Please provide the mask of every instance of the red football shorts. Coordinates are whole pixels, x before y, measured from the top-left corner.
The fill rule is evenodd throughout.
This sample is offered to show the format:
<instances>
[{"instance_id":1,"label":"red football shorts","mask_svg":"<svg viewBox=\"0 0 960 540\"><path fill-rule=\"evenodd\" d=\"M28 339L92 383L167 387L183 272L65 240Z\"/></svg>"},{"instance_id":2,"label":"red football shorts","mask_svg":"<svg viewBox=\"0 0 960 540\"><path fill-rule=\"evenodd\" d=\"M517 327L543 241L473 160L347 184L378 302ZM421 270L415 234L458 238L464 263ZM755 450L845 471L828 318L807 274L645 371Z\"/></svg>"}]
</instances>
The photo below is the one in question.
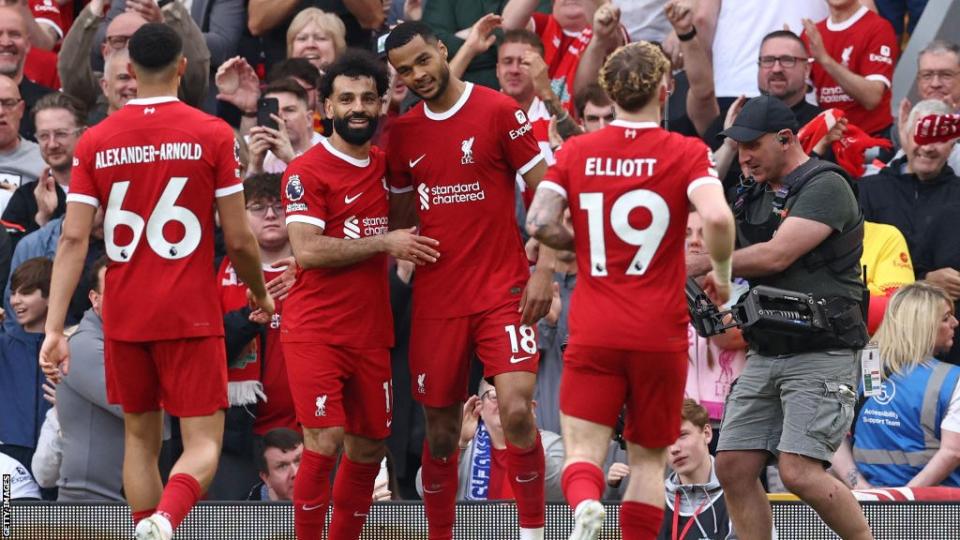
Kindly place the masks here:
<instances>
[{"instance_id":1,"label":"red football shorts","mask_svg":"<svg viewBox=\"0 0 960 540\"><path fill-rule=\"evenodd\" d=\"M389 348L364 349L314 343L283 342L283 349L291 392L298 421L306 428L315 429L343 426L347 433L373 439L384 439L389 436L392 419L392 374Z\"/></svg>"},{"instance_id":2,"label":"red football shorts","mask_svg":"<svg viewBox=\"0 0 960 540\"><path fill-rule=\"evenodd\" d=\"M673 352L651 352L622 350L570 344L566 349L559 398L561 412L566 415L613 427L622 409L626 405L624 440L648 448L663 448L673 444L679 435L688 363L687 351Z\"/></svg>"},{"instance_id":3,"label":"red football shorts","mask_svg":"<svg viewBox=\"0 0 960 540\"><path fill-rule=\"evenodd\" d=\"M470 363L475 353L484 365L484 378L491 379L497 375L510 372L538 372L539 357L535 326L521 326L517 300L513 299L499 307L483 312L462 317L441 319L415 318L412 322L410 341L410 363L412 395L421 403L430 407L446 407L466 400Z\"/></svg>"},{"instance_id":4,"label":"red football shorts","mask_svg":"<svg viewBox=\"0 0 960 540\"><path fill-rule=\"evenodd\" d=\"M142 342L129 342L106 339L104 353L107 396L110 403L119 404L126 413L142 413L162 409L177 417L209 416L219 410L228 408L227 391L227 370L225 345L223 336L202 337Z\"/></svg>"}]
</instances>

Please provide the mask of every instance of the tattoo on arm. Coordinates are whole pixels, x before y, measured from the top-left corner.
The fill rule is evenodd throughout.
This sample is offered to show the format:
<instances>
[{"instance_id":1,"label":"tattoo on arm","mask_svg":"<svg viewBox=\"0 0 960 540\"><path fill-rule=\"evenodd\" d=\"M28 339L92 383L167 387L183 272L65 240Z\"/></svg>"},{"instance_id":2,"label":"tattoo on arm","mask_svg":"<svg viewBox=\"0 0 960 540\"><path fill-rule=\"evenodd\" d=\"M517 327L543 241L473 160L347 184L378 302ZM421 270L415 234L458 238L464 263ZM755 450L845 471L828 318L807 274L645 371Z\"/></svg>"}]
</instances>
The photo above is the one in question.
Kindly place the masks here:
<instances>
[{"instance_id":1,"label":"tattoo on arm","mask_svg":"<svg viewBox=\"0 0 960 540\"><path fill-rule=\"evenodd\" d=\"M528 233L535 237L544 244L555 249L571 250L573 246L573 235L562 223L562 216L567 202L560 194L548 189L538 189L528 213L526 225Z\"/></svg>"},{"instance_id":2,"label":"tattoo on arm","mask_svg":"<svg viewBox=\"0 0 960 540\"><path fill-rule=\"evenodd\" d=\"M580 128L566 110L562 108L559 99L554 95L549 99L543 101L549 113L556 118L556 124L557 132L564 141L573 136L581 134L582 130Z\"/></svg>"},{"instance_id":3,"label":"tattoo on arm","mask_svg":"<svg viewBox=\"0 0 960 540\"><path fill-rule=\"evenodd\" d=\"M854 469L847 473L847 483L851 489L855 489L857 487L859 479L859 475L858 470Z\"/></svg>"}]
</instances>

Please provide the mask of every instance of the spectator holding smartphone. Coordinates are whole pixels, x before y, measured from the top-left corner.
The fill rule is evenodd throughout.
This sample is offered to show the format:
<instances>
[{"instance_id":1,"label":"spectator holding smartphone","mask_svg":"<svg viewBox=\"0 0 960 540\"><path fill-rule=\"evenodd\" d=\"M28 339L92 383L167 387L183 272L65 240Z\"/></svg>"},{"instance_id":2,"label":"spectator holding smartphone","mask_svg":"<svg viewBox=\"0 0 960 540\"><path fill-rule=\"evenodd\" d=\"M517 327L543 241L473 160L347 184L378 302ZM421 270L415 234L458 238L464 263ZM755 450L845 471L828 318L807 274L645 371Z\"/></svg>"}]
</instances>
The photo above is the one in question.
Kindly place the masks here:
<instances>
[{"instance_id":1,"label":"spectator holding smartphone","mask_svg":"<svg viewBox=\"0 0 960 540\"><path fill-rule=\"evenodd\" d=\"M308 95L301 85L289 79L281 79L267 86L259 103L263 104L268 103L271 98L276 100L278 113L267 115L258 112L258 125L251 128L247 139L250 153L250 162L248 175L264 172L271 173L282 173L291 161L322 140L322 136L313 130L313 113L308 104ZM263 125L269 117L273 119L274 125Z\"/></svg>"}]
</instances>

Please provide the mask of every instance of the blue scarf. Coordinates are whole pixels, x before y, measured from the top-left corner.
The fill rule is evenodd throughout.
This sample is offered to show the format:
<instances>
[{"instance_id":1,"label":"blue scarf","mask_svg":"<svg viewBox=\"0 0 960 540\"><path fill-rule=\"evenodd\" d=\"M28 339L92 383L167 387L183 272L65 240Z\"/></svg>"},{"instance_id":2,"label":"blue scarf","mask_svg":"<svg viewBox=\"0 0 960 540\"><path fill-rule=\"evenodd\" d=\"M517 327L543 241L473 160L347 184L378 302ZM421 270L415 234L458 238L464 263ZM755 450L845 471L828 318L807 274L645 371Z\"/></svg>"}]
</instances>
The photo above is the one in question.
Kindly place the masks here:
<instances>
[{"instance_id":1,"label":"blue scarf","mask_svg":"<svg viewBox=\"0 0 960 540\"><path fill-rule=\"evenodd\" d=\"M481 419L478 424L477 431L473 442L472 453L469 475L470 479L470 484L466 500L488 500L492 460L492 445L489 433Z\"/></svg>"}]
</instances>

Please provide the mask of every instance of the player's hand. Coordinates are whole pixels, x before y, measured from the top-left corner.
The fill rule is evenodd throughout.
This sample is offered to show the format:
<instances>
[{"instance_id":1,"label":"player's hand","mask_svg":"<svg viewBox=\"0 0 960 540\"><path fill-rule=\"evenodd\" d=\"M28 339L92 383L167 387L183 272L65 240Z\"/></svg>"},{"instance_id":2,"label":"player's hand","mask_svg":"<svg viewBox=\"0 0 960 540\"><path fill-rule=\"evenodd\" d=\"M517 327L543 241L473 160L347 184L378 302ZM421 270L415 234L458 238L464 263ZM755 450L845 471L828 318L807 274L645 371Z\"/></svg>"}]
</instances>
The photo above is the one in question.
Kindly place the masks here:
<instances>
[{"instance_id":1,"label":"player's hand","mask_svg":"<svg viewBox=\"0 0 960 540\"><path fill-rule=\"evenodd\" d=\"M618 462L612 464L608 472L606 481L609 486L614 487L619 487L623 479L630 475L630 469L627 464Z\"/></svg>"},{"instance_id":2,"label":"player's hand","mask_svg":"<svg viewBox=\"0 0 960 540\"><path fill-rule=\"evenodd\" d=\"M45 337L39 353L39 362L41 369L46 377L55 384L62 380L62 376L68 374L69 370L69 349L66 336L59 332L48 333Z\"/></svg>"},{"instance_id":3,"label":"player's hand","mask_svg":"<svg viewBox=\"0 0 960 540\"><path fill-rule=\"evenodd\" d=\"M537 270L532 273L524 290L521 299L519 310L521 314L521 325L531 326L535 324L548 313L553 299L553 277L550 272Z\"/></svg>"},{"instance_id":4,"label":"player's hand","mask_svg":"<svg viewBox=\"0 0 960 540\"><path fill-rule=\"evenodd\" d=\"M593 39L598 39L598 45L603 45L605 49L611 49L621 44L621 37L619 32L620 20L620 9L610 3L605 3L598 8L595 12L592 27L594 35Z\"/></svg>"},{"instance_id":5,"label":"player's hand","mask_svg":"<svg viewBox=\"0 0 960 540\"><path fill-rule=\"evenodd\" d=\"M44 400L48 402L52 406L56 406L56 384L48 378L42 385L43 395Z\"/></svg>"},{"instance_id":6,"label":"player's hand","mask_svg":"<svg viewBox=\"0 0 960 540\"><path fill-rule=\"evenodd\" d=\"M817 28L815 23L809 19L805 18L801 20L808 40L808 48L813 59L822 65L830 60L832 60L824 44L822 36Z\"/></svg>"},{"instance_id":7,"label":"player's hand","mask_svg":"<svg viewBox=\"0 0 960 540\"><path fill-rule=\"evenodd\" d=\"M543 59L537 51L529 50L524 53L520 68L529 75L533 84L535 94L542 99L549 99L552 90L548 71L548 67Z\"/></svg>"},{"instance_id":8,"label":"player's hand","mask_svg":"<svg viewBox=\"0 0 960 540\"><path fill-rule=\"evenodd\" d=\"M267 292L264 297L257 297L248 289L247 294L250 307L254 310L249 317L250 321L260 324L265 324L269 323L275 311L275 305L272 296Z\"/></svg>"},{"instance_id":9,"label":"player's hand","mask_svg":"<svg viewBox=\"0 0 960 540\"><path fill-rule=\"evenodd\" d=\"M939 286L945 290L951 297L955 301L960 299L960 272L953 268L949 267L945 267L926 273L925 280Z\"/></svg>"},{"instance_id":10,"label":"player's hand","mask_svg":"<svg viewBox=\"0 0 960 540\"><path fill-rule=\"evenodd\" d=\"M154 0L126 0L126 12L135 12L145 19L147 22L160 23L164 22L163 16L159 7Z\"/></svg>"},{"instance_id":11,"label":"player's hand","mask_svg":"<svg viewBox=\"0 0 960 540\"><path fill-rule=\"evenodd\" d=\"M34 220L41 226L46 224L55 212L58 204L58 201L54 178L52 172L49 168L45 168L38 179L34 189L34 196L37 203L38 209Z\"/></svg>"},{"instance_id":12,"label":"player's hand","mask_svg":"<svg viewBox=\"0 0 960 540\"><path fill-rule=\"evenodd\" d=\"M440 245L437 240L416 234L416 227L410 228L391 231L382 236L383 246L383 251L397 259L412 262L418 265L423 265L436 262L441 254L436 248Z\"/></svg>"},{"instance_id":13,"label":"player's hand","mask_svg":"<svg viewBox=\"0 0 960 540\"><path fill-rule=\"evenodd\" d=\"M525 253L529 263L532 265L538 261L539 255L539 250L540 242L534 237L530 237L525 244Z\"/></svg>"},{"instance_id":14,"label":"player's hand","mask_svg":"<svg viewBox=\"0 0 960 540\"><path fill-rule=\"evenodd\" d=\"M723 282L717 279L712 269L705 277L702 288L712 302L717 306L723 306L729 300L732 286L729 281Z\"/></svg>"},{"instance_id":15,"label":"player's hand","mask_svg":"<svg viewBox=\"0 0 960 540\"><path fill-rule=\"evenodd\" d=\"M501 26L502 22L502 17L492 13L488 13L482 17L472 26L466 39L464 45L476 55L486 52L496 42L496 37L493 30Z\"/></svg>"},{"instance_id":16,"label":"player's hand","mask_svg":"<svg viewBox=\"0 0 960 540\"><path fill-rule=\"evenodd\" d=\"M471 395L464 404L463 408L460 437L459 440L459 447L464 448L473 440L478 425L482 401L478 395Z\"/></svg>"},{"instance_id":17,"label":"player's hand","mask_svg":"<svg viewBox=\"0 0 960 540\"><path fill-rule=\"evenodd\" d=\"M288 295L296 280L297 270L297 265L294 257L289 257L278 260L270 268L286 267L284 271L278 276L270 281L266 284L267 290L271 297L283 301Z\"/></svg>"},{"instance_id":18,"label":"player's hand","mask_svg":"<svg viewBox=\"0 0 960 540\"><path fill-rule=\"evenodd\" d=\"M253 67L242 57L236 56L224 62L217 70L215 77L215 82L218 92L216 99L230 103L247 113L253 113L257 111L257 102L260 97L259 80Z\"/></svg>"},{"instance_id":19,"label":"player's hand","mask_svg":"<svg viewBox=\"0 0 960 540\"><path fill-rule=\"evenodd\" d=\"M687 1L683 0L670 0L665 7L665 14L677 35L687 34L694 29L693 10Z\"/></svg>"}]
</instances>

